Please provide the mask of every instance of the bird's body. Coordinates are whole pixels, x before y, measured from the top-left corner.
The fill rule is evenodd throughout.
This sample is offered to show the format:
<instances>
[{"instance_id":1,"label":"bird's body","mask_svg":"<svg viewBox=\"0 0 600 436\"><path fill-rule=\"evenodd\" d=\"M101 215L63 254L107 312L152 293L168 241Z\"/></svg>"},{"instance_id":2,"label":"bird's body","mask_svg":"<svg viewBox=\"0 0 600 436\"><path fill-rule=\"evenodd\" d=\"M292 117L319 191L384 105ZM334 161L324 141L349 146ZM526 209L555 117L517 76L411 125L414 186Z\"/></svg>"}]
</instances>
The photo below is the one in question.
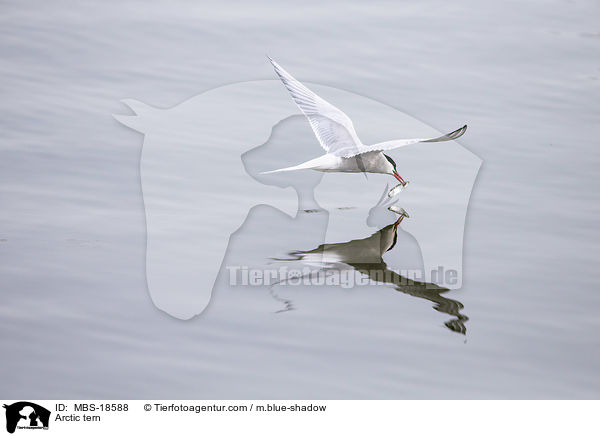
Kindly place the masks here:
<instances>
[{"instance_id":1,"label":"bird's body","mask_svg":"<svg viewBox=\"0 0 600 436\"><path fill-rule=\"evenodd\" d=\"M265 172L262 174L309 169L326 172L377 173L393 175L403 185L407 184L398 173L395 162L388 156L383 151L421 142L436 142L452 140L462 136L466 130L466 125L452 132L437 138L427 139L407 139L387 141L371 145L364 145L358 137L350 119L346 114L311 91L305 86L294 78L273 60L269 58L276 72L298 106L307 118L318 140L326 152L324 155L295 166Z\"/></svg>"},{"instance_id":2,"label":"bird's body","mask_svg":"<svg viewBox=\"0 0 600 436\"><path fill-rule=\"evenodd\" d=\"M394 168L382 152L368 152L360 155L360 158L355 156L347 158L341 157L328 153L295 166L280 169L266 172L265 174L269 173L307 169L325 172L341 172L354 173L363 172L392 174Z\"/></svg>"}]
</instances>

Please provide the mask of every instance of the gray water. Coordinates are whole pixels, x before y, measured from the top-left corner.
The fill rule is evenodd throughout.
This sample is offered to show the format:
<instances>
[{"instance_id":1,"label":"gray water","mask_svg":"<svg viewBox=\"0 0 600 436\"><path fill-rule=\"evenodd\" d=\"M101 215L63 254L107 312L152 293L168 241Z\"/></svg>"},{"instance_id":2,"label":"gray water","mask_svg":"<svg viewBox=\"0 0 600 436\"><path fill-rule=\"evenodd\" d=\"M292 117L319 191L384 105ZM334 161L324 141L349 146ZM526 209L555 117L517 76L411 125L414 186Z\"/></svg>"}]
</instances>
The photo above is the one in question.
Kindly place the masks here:
<instances>
[{"instance_id":1,"label":"gray water","mask_svg":"<svg viewBox=\"0 0 600 436\"><path fill-rule=\"evenodd\" d=\"M384 2L305 2L283 6L276 2L217 4L184 2L167 4L126 1L95 4L3 2L0 8L1 205L0 248L2 344L1 398L598 398L599 386L598 212L600 53L599 5L593 1L449 2L434 1L403 5ZM219 85L274 77L264 53L269 53L302 80L342 89L388 104L444 132L468 122L469 130L459 142L484 160L472 194L465 230L463 287L442 294L464 317L465 335L446 326L456 315L436 308L437 302L386 287L302 287L280 291L227 286L221 274L206 312L190 321L177 320L158 310L149 298L145 272L146 224L139 167L143 136L116 122L110 114L127 112L119 100L132 97L159 107L170 107ZM230 241L229 257L256 260L317 247L307 233L325 214L300 212L295 218L265 204L257 208ZM399 246L416 252L414 241L401 231ZM364 213L362 203L340 213ZM215 165L206 182L226 170ZM387 261L391 266L398 260L395 248ZM319 154L316 146L306 157ZM339 242L363 238L365 233Z\"/></svg>"}]
</instances>

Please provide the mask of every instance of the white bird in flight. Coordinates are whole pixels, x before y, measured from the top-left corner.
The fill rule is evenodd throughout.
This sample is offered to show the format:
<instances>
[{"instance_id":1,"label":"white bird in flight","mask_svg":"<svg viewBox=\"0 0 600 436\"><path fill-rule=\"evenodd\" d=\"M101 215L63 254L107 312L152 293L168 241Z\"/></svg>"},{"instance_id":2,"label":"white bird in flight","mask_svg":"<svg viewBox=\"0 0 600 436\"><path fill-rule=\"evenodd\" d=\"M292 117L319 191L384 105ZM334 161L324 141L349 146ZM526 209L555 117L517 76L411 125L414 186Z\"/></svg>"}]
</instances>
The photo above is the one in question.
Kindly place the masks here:
<instances>
[{"instance_id":1,"label":"white bird in flight","mask_svg":"<svg viewBox=\"0 0 600 436\"><path fill-rule=\"evenodd\" d=\"M279 77L290 93L293 99L308 120L319 142L326 152L324 155L295 166L264 172L262 174L305 169L310 169L325 172L367 172L393 175L403 187L408 183L398 174L395 161L382 152L413 144L424 142L439 142L457 139L465 133L467 125L445 135L435 138L425 139L419 138L394 140L368 145L363 144L358 137L351 120L346 114L314 93L293 77L272 59L268 57Z\"/></svg>"}]
</instances>

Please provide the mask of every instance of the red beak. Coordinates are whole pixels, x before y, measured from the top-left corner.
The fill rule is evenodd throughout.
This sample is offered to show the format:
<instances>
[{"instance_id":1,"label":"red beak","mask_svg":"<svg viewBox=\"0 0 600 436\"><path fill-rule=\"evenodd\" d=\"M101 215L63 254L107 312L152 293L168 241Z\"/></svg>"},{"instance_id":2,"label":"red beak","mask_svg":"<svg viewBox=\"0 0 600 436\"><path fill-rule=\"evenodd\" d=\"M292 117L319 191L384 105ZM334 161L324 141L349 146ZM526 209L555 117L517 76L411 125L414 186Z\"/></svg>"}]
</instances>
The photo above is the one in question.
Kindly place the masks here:
<instances>
[{"instance_id":1,"label":"red beak","mask_svg":"<svg viewBox=\"0 0 600 436\"><path fill-rule=\"evenodd\" d=\"M393 175L400 183L404 184L405 182L401 176L395 171L393 171Z\"/></svg>"}]
</instances>

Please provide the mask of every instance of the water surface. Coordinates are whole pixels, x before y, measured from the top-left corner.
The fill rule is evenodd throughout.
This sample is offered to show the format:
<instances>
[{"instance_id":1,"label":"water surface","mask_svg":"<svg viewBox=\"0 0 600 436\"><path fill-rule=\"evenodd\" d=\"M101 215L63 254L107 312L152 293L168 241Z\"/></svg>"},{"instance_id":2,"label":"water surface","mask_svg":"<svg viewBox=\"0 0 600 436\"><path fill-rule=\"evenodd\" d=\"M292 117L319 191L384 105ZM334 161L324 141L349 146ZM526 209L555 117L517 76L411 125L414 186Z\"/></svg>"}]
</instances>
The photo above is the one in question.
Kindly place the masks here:
<instances>
[{"instance_id":1,"label":"water surface","mask_svg":"<svg viewBox=\"0 0 600 436\"><path fill-rule=\"evenodd\" d=\"M597 398L599 390L598 283L598 197L600 64L599 5L591 1L512 2L495 5L472 1L448 2L433 1L416 4L307 2L284 6L267 1L244 4L109 2L92 4L3 2L1 18L0 191L2 202L0 234L1 308L3 361L0 397L19 398ZM126 112L119 99L135 98L160 107L170 107L216 86L242 81L274 78L265 56L268 52L300 79L342 89L386 103L444 132L468 122L470 129L460 142L484 161L475 186L465 228L463 287L441 295L464 306L466 336L446 327L450 314L435 309L438 303L381 286L288 288L277 290L226 286L222 273L207 312L190 321L178 321L156 309L148 295L145 271L146 228L139 169L142 136L116 122L110 114ZM249 214L241 230L230 238L230 256L257 260L318 247L309 231L325 214L304 212L292 217L264 204ZM348 204L351 209L330 212L363 220L372 205ZM348 224L339 243L368 237L368 225L355 234ZM400 264L403 250L394 249L384 258L388 265ZM414 240L406 237L402 246L415 254ZM294 309L281 312L283 301L291 301ZM320 153L314 142L306 158Z\"/></svg>"}]
</instances>

